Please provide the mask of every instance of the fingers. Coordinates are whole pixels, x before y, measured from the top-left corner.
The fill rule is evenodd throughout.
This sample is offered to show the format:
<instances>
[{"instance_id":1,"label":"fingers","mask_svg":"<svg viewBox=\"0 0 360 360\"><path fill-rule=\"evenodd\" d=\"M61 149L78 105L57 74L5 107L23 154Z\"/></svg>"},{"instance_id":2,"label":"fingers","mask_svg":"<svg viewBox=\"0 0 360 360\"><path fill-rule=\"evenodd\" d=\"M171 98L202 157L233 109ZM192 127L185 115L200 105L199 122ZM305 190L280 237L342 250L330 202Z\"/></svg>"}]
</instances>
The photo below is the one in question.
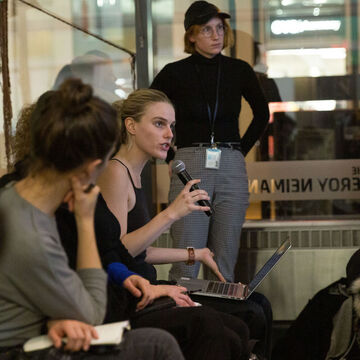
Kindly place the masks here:
<instances>
[{"instance_id":1,"label":"fingers","mask_svg":"<svg viewBox=\"0 0 360 360\"><path fill-rule=\"evenodd\" d=\"M189 198L193 201L191 202L196 202L200 200L210 200L210 198L205 190L196 190L193 192L189 193Z\"/></svg>"},{"instance_id":2,"label":"fingers","mask_svg":"<svg viewBox=\"0 0 360 360\"><path fill-rule=\"evenodd\" d=\"M171 285L166 287L167 291L166 290L167 295L174 299L177 305L180 306L187 307L191 306L195 306L195 304L187 294L187 289L184 287Z\"/></svg>"},{"instance_id":3,"label":"fingers","mask_svg":"<svg viewBox=\"0 0 360 360\"><path fill-rule=\"evenodd\" d=\"M186 306L195 306L195 304L192 300L188 295L185 295L183 299L182 299L186 304Z\"/></svg>"},{"instance_id":4,"label":"fingers","mask_svg":"<svg viewBox=\"0 0 360 360\"><path fill-rule=\"evenodd\" d=\"M182 286L177 285L176 287L178 291L178 292L182 293L186 293L187 292L187 288Z\"/></svg>"},{"instance_id":5,"label":"fingers","mask_svg":"<svg viewBox=\"0 0 360 360\"><path fill-rule=\"evenodd\" d=\"M185 184L184 191L189 192L190 192L191 187L196 184L200 183L202 181L199 179L192 179L194 180L190 180L186 185Z\"/></svg>"},{"instance_id":6,"label":"fingers","mask_svg":"<svg viewBox=\"0 0 360 360\"><path fill-rule=\"evenodd\" d=\"M65 350L72 351L78 351L81 349L82 345L82 341L84 337L83 333L82 333L78 327L69 327L67 330L67 341L65 346Z\"/></svg>"},{"instance_id":7,"label":"fingers","mask_svg":"<svg viewBox=\"0 0 360 360\"><path fill-rule=\"evenodd\" d=\"M95 329L96 328L91 326L90 329L91 327L91 332L92 338L96 339L100 338L99 337L97 330Z\"/></svg>"},{"instance_id":8,"label":"fingers","mask_svg":"<svg viewBox=\"0 0 360 360\"><path fill-rule=\"evenodd\" d=\"M83 191L83 187L78 177L74 176L72 176L71 179L71 185L74 192L76 194Z\"/></svg>"},{"instance_id":9,"label":"fingers","mask_svg":"<svg viewBox=\"0 0 360 360\"><path fill-rule=\"evenodd\" d=\"M68 196L67 194L63 201L65 204L66 202L68 206L68 210L71 212L74 212L74 202L75 200L73 191L69 191Z\"/></svg>"},{"instance_id":10,"label":"fingers","mask_svg":"<svg viewBox=\"0 0 360 360\"><path fill-rule=\"evenodd\" d=\"M225 282L226 282L226 280L221 273L218 267L218 266L213 258L214 258L214 254L210 249L206 248L202 249L199 250L202 251L202 255L203 254L200 260L207 266L211 269L211 270L217 277L220 281Z\"/></svg>"},{"instance_id":11,"label":"fingers","mask_svg":"<svg viewBox=\"0 0 360 360\"><path fill-rule=\"evenodd\" d=\"M194 205L193 209L191 210L196 211L201 211L205 212L206 211L210 211L210 207L206 206Z\"/></svg>"},{"instance_id":12,"label":"fingers","mask_svg":"<svg viewBox=\"0 0 360 360\"><path fill-rule=\"evenodd\" d=\"M226 282L226 280L223 276L219 270L215 270L214 273L218 278L221 282Z\"/></svg>"},{"instance_id":13,"label":"fingers","mask_svg":"<svg viewBox=\"0 0 360 360\"><path fill-rule=\"evenodd\" d=\"M55 348L60 348L62 344L62 338L54 329L50 329L48 333L49 338L51 339Z\"/></svg>"},{"instance_id":14,"label":"fingers","mask_svg":"<svg viewBox=\"0 0 360 360\"><path fill-rule=\"evenodd\" d=\"M210 201L210 198L208 194L205 190L195 190L191 192L185 192L181 194L181 200L186 207L191 211L195 210L199 210L206 211L211 209L207 206L202 206L197 203L202 200L206 200Z\"/></svg>"},{"instance_id":15,"label":"fingers","mask_svg":"<svg viewBox=\"0 0 360 360\"><path fill-rule=\"evenodd\" d=\"M129 290L129 291L134 297L139 298L141 297L142 293L141 291L131 284L127 290Z\"/></svg>"},{"instance_id":16,"label":"fingers","mask_svg":"<svg viewBox=\"0 0 360 360\"><path fill-rule=\"evenodd\" d=\"M98 334L94 327L85 323L79 321L73 320L52 320L48 322L49 330L48 335L56 348L60 348L63 343L64 337L66 342L65 350L72 351L77 351L81 350L87 351L90 346L92 338L98 338Z\"/></svg>"},{"instance_id":17,"label":"fingers","mask_svg":"<svg viewBox=\"0 0 360 360\"><path fill-rule=\"evenodd\" d=\"M143 295L141 300L137 305L137 310L140 310L144 308L153 302L155 298L155 294L153 290L152 291L152 286L146 281L140 281L139 284L140 287Z\"/></svg>"},{"instance_id":18,"label":"fingers","mask_svg":"<svg viewBox=\"0 0 360 360\"><path fill-rule=\"evenodd\" d=\"M83 324L77 326L71 327L67 330L67 342L64 350L73 351L77 351L82 350L86 351L89 349L91 341L94 336L98 337L96 330L91 326L83 323Z\"/></svg>"},{"instance_id":19,"label":"fingers","mask_svg":"<svg viewBox=\"0 0 360 360\"><path fill-rule=\"evenodd\" d=\"M91 184L82 184L78 177L74 176L71 179L71 183L73 196L71 197L71 201L68 202L71 209L74 213L77 218L93 218L95 207L99 192L99 187L95 185Z\"/></svg>"},{"instance_id":20,"label":"fingers","mask_svg":"<svg viewBox=\"0 0 360 360\"><path fill-rule=\"evenodd\" d=\"M77 176L73 176L71 179L71 185L74 192L75 196L78 196L82 194L82 193L86 194L90 194L97 195L99 191L99 187L92 183L84 185L81 182Z\"/></svg>"},{"instance_id":21,"label":"fingers","mask_svg":"<svg viewBox=\"0 0 360 360\"><path fill-rule=\"evenodd\" d=\"M132 282L131 275L130 277L126 279L123 283L123 287L124 287L134 296L138 298L142 295L141 291L137 288L136 288Z\"/></svg>"},{"instance_id":22,"label":"fingers","mask_svg":"<svg viewBox=\"0 0 360 360\"><path fill-rule=\"evenodd\" d=\"M198 179L194 179L196 180L192 180L187 183L181 193L190 194L193 199L196 196L205 196L200 198L209 200L209 198L208 193L204 190L195 185L201 181ZM193 190L190 189L193 187Z\"/></svg>"},{"instance_id":23,"label":"fingers","mask_svg":"<svg viewBox=\"0 0 360 360\"><path fill-rule=\"evenodd\" d=\"M86 351L89 349L92 338L93 338L91 329L90 327L86 327L84 330L84 337L82 345L82 348L85 352Z\"/></svg>"},{"instance_id":24,"label":"fingers","mask_svg":"<svg viewBox=\"0 0 360 360\"><path fill-rule=\"evenodd\" d=\"M71 190L69 191L68 191L63 200L63 202L68 204L68 208L71 212L73 211L73 207L74 195L72 190Z\"/></svg>"},{"instance_id":25,"label":"fingers","mask_svg":"<svg viewBox=\"0 0 360 360\"><path fill-rule=\"evenodd\" d=\"M184 293L181 293L174 297L173 298L178 306L185 307L195 306L195 304L188 295Z\"/></svg>"},{"instance_id":26,"label":"fingers","mask_svg":"<svg viewBox=\"0 0 360 360\"><path fill-rule=\"evenodd\" d=\"M152 303L154 299L153 298L149 293L145 293L147 294L144 294L141 300L137 305L137 310L140 310L144 308L148 305Z\"/></svg>"},{"instance_id":27,"label":"fingers","mask_svg":"<svg viewBox=\"0 0 360 360\"><path fill-rule=\"evenodd\" d=\"M208 211L211 209L207 206L202 206L196 203L201 200L210 200L208 193L202 189L197 189L191 192L191 188L195 183L195 185L200 182L199 178L188 182L183 189L176 198L169 206L166 210L170 218L175 221L179 219L193 211Z\"/></svg>"}]
</instances>

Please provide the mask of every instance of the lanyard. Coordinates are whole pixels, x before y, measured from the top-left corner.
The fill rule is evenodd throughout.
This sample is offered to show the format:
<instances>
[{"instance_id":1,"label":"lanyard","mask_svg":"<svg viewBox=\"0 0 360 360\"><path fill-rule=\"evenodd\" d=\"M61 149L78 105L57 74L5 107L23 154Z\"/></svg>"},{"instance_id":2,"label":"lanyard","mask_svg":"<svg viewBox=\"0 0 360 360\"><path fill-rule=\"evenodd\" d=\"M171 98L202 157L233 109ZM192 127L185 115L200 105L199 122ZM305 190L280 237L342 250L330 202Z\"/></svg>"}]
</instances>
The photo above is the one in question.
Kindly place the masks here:
<instances>
[{"instance_id":1,"label":"lanyard","mask_svg":"<svg viewBox=\"0 0 360 360\"><path fill-rule=\"evenodd\" d=\"M220 86L221 68L221 57L219 57L219 60L217 72L216 93L215 104L213 114L211 111L210 105L206 98L204 85L202 81L199 68L197 64L195 66L197 73L198 73L201 90L203 94L204 99L206 103L211 133L211 137L210 142L212 147L216 146L214 142L214 132L215 122L217 114L218 108L219 90Z\"/></svg>"}]
</instances>

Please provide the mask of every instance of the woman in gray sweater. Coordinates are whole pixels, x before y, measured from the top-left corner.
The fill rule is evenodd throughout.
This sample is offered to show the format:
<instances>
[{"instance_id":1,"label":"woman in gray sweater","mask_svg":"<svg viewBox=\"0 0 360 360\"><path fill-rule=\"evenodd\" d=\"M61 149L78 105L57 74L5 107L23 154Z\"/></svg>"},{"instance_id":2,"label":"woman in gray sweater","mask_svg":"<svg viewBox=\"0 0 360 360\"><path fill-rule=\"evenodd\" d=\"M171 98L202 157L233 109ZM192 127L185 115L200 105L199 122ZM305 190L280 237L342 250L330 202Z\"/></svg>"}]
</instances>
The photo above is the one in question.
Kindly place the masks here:
<instances>
[{"instance_id":1,"label":"woman in gray sweater","mask_svg":"<svg viewBox=\"0 0 360 360\"><path fill-rule=\"evenodd\" d=\"M143 329L128 332L120 346L105 355L88 351L91 339L98 337L94 325L101 324L105 315L106 301L106 275L102 268L96 245L94 230L94 210L99 190L93 183L104 168L110 156L116 149L118 130L115 111L105 102L93 96L91 87L83 84L80 80L67 80L58 91L49 91L40 97L32 113L31 124L32 143L28 166L28 175L18 182L8 184L0 193L0 359L22 359L22 345L27 339L47 332L55 347L28 356L35 359L61 358L64 351L71 350L70 358L106 359L184 359L174 339L164 331L155 329ZM63 201L75 215L78 235L78 250L76 272L70 269L58 235L54 213ZM65 335L69 341L63 349L61 340ZM124 270L124 278L132 275Z\"/></svg>"}]
</instances>

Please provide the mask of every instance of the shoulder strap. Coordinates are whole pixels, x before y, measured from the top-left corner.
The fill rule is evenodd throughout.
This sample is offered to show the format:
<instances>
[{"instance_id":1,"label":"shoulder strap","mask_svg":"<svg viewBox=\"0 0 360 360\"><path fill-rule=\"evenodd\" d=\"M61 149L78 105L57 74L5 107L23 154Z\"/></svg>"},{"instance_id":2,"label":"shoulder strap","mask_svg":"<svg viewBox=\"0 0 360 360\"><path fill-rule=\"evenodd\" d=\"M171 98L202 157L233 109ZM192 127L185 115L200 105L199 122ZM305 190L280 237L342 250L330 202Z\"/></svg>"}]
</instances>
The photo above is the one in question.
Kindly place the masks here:
<instances>
[{"instance_id":1,"label":"shoulder strap","mask_svg":"<svg viewBox=\"0 0 360 360\"><path fill-rule=\"evenodd\" d=\"M109 160L113 160L118 162L123 165L126 169L131 182L134 189L136 188L134 183L132 177L128 168L123 162L116 158L112 158Z\"/></svg>"}]
</instances>

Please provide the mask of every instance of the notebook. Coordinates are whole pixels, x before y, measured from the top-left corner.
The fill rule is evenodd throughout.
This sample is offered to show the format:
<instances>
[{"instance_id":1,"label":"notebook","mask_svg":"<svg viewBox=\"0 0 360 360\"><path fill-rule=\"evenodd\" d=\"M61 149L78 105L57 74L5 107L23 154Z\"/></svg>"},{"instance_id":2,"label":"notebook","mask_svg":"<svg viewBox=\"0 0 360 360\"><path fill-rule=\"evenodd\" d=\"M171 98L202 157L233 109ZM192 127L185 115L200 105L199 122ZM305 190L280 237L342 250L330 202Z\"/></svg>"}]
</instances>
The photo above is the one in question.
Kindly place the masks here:
<instances>
[{"instance_id":1,"label":"notebook","mask_svg":"<svg viewBox=\"0 0 360 360\"><path fill-rule=\"evenodd\" d=\"M124 330L130 330L130 324L128 320L124 321L118 322L95 326L96 331L97 330L99 337L98 339L91 339L91 345L114 345L119 344L122 340ZM23 344L23 348L25 352L29 352L44 349L52 346L53 344L49 337L46 335L42 335L30 339ZM62 340L66 343L66 337Z\"/></svg>"},{"instance_id":2,"label":"notebook","mask_svg":"<svg viewBox=\"0 0 360 360\"><path fill-rule=\"evenodd\" d=\"M218 297L237 300L243 300L247 299L274 267L285 253L291 248L291 243L289 239L286 239L265 264L257 273L253 279L249 284L235 283L225 283L218 281L198 279L182 278L177 281L177 284L187 288L190 293L202 296Z\"/></svg>"}]
</instances>

